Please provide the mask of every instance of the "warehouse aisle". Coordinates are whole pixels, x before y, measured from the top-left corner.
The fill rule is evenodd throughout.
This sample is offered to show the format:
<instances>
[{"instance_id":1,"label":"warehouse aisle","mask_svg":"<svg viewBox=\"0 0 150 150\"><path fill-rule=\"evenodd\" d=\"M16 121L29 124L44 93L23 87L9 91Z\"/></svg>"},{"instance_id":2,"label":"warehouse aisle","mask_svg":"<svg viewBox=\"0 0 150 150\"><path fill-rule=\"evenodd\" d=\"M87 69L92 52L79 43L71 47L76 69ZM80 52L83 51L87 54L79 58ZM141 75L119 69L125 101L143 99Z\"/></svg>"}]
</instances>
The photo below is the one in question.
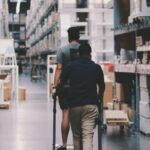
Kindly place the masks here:
<instances>
[{"instance_id":1,"label":"warehouse aisle","mask_svg":"<svg viewBox=\"0 0 150 150\"><path fill-rule=\"evenodd\" d=\"M27 100L23 102L19 102L18 105L15 101L11 101L11 105L9 110L0 110L0 150L10 150L8 149L15 150L45 150L49 149L50 144L45 144L50 142L50 130L49 125L50 127L50 122L48 118L50 118L48 110L49 110L48 107L46 99L46 94L44 93L45 89L45 85L41 83L39 87L36 83L31 83L29 79L30 78L22 77L20 79L20 84L27 88Z\"/></svg>"},{"instance_id":2,"label":"warehouse aisle","mask_svg":"<svg viewBox=\"0 0 150 150\"><path fill-rule=\"evenodd\" d=\"M29 78L25 76L20 76L20 85L26 87L27 91L27 100L23 102L15 103L15 101L11 101L11 105L9 110L0 110L0 150L52 150L52 111L52 100L48 103L46 96L46 82L31 82ZM150 138L146 137L142 135L138 136L136 135L132 135L128 133L124 133L118 132L118 128L114 127L108 127L107 134L103 134L103 150L149 150ZM57 144L61 144L60 130L61 112L58 106L57 111ZM94 138L94 150L97 150L97 132ZM70 132L68 144L72 144L72 139L71 134Z\"/></svg>"},{"instance_id":3,"label":"warehouse aisle","mask_svg":"<svg viewBox=\"0 0 150 150\"><path fill-rule=\"evenodd\" d=\"M31 82L29 77L24 75L20 77L19 83L21 87L22 86L26 88L26 95L27 93L26 101L21 101L17 103L16 102L15 100L11 101L11 105L9 109L4 110L0 110L0 150L51 150L52 148L52 113L53 115L52 108L52 103L53 105L52 99L49 103L47 100L47 96L46 92L47 92L46 82ZM57 143L61 145L61 138L59 132L60 134L60 127L61 113L58 107L57 110L57 130ZM69 135L69 143L73 143L70 137L72 135Z\"/></svg>"}]
</instances>

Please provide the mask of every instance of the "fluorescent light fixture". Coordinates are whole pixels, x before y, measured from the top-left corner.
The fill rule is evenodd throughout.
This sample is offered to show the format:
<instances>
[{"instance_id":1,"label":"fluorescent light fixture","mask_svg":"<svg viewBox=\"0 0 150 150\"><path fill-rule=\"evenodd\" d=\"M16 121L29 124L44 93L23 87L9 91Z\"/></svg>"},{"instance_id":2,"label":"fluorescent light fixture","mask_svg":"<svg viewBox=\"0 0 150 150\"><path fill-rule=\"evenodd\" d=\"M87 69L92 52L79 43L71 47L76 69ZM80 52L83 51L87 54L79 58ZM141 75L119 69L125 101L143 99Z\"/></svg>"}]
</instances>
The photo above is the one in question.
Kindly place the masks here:
<instances>
[{"instance_id":1,"label":"fluorescent light fixture","mask_svg":"<svg viewBox=\"0 0 150 150\"><path fill-rule=\"evenodd\" d=\"M17 2L16 9L16 13L19 14L20 10L20 8L21 0L18 0Z\"/></svg>"},{"instance_id":2,"label":"fluorescent light fixture","mask_svg":"<svg viewBox=\"0 0 150 150\"><path fill-rule=\"evenodd\" d=\"M107 3L112 0L104 0L104 3Z\"/></svg>"}]
</instances>

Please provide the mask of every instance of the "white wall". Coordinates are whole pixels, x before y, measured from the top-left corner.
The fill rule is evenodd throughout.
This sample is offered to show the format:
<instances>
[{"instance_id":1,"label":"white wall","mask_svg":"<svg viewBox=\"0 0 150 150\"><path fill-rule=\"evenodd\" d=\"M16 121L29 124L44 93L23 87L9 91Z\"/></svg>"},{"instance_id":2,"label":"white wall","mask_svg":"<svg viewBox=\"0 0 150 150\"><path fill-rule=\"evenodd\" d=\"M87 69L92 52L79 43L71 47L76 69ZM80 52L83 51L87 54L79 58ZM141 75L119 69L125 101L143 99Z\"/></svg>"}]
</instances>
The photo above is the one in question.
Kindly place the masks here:
<instances>
[{"instance_id":1,"label":"white wall","mask_svg":"<svg viewBox=\"0 0 150 150\"><path fill-rule=\"evenodd\" d=\"M93 60L96 60L96 56L98 51L105 50L111 50L113 51L114 46L113 33L111 30L111 28L113 28L113 11L103 11L103 8L101 8L101 4L102 0L89 0L89 5L88 9L86 9L89 14L89 43L91 44L92 48L92 56ZM73 25L76 20L76 13L75 9L76 5L76 0L60 0L59 3L60 19L61 37L61 46L63 46L67 44L68 42L67 33L67 29L71 26ZM102 25L103 23L108 24L112 24L112 25L104 26ZM104 47L103 41L105 40L106 45ZM105 28L105 34L104 36L103 28ZM103 17L103 13L104 15L104 20ZM106 0L109 1L111 0ZM67 11L68 9L68 13Z\"/></svg>"},{"instance_id":2,"label":"white wall","mask_svg":"<svg viewBox=\"0 0 150 150\"><path fill-rule=\"evenodd\" d=\"M104 17L103 19L103 14L102 14L103 12L99 13L101 12L91 12L90 15L90 30L91 40L91 44L93 51L92 56L93 60L97 61L99 60L96 60L97 56L96 56L98 51L105 50L111 50L113 51L114 46L113 33L111 29L112 27L113 29L113 17L113 13L108 11L104 13ZM103 44L103 40L105 40L105 45ZM105 32L103 32L104 29L102 28L105 28ZM104 22L106 25L103 25ZM107 25L108 24L112 24L112 25Z\"/></svg>"},{"instance_id":3,"label":"white wall","mask_svg":"<svg viewBox=\"0 0 150 150\"><path fill-rule=\"evenodd\" d=\"M60 15L60 25L61 31L60 29L61 41L61 47L67 44L68 42L68 36L67 31L70 26L72 26L72 23L75 21L76 17L75 19L75 14L73 13L68 13L70 14L61 12Z\"/></svg>"}]
</instances>

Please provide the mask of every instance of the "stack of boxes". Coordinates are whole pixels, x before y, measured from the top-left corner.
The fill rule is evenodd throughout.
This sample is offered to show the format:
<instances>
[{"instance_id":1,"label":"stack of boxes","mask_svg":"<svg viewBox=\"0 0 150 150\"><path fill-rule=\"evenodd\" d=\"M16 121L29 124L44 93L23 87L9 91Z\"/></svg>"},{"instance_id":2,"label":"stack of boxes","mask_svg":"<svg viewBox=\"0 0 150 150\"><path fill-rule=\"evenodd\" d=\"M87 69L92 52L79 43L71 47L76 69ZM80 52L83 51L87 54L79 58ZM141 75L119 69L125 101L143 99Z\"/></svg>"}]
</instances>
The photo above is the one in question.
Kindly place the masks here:
<instances>
[{"instance_id":1,"label":"stack of boxes","mask_svg":"<svg viewBox=\"0 0 150 150\"><path fill-rule=\"evenodd\" d=\"M12 86L11 81L11 77L9 75L5 74L0 74L0 108L9 108L9 102L8 101L12 99L12 94L11 91L12 89L11 86L12 88L11 84Z\"/></svg>"},{"instance_id":2,"label":"stack of boxes","mask_svg":"<svg viewBox=\"0 0 150 150\"><path fill-rule=\"evenodd\" d=\"M37 19L33 16L36 14L38 14L37 9L39 12L39 9L38 9L40 5L41 5L39 1L35 0L32 0L30 5L32 9L31 9L27 11L26 24L26 25L28 29L30 25L31 25L33 17L35 20ZM33 24L32 23L32 25L33 25Z\"/></svg>"},{"instance_id":3,"label":"stack of boxes","mask_svg":"<svg viewBox=\"0 0 150 150\"><path fill-rule=\"evenodd\" d=\"M132 96L131 91L131 85L126 83L117 83L116 86L116 96L117 98L120 102L120 109L126 112L130 121L134 120L133 119L134 111L131 107L131 103L132 99L131 94Z\"/></svg>"},{"instance_id":4,"label":"stack of boxes","mask_svg":"<svg viewBox=\"0 0 150 150\"><path fill-rule=\"evenodd\" d=\"M105 86L104 99L103 97L104 103L104 107L108 107L107 104L112 102L113 97L112 92L113 94L113 82L111 81L107 81L106 83L105 81Z\"/></svg>"},{"instance_id":5,"label":"stack of boxes","mask_svg":"<svg viewBox=\"0 0 150 150\"><path fill-rule=\"evenodd\" d=\"M9 75L8 74L4 81L4 90L3 88L4 92L4 100L7 101L11 100L12 98L12 97L11 94L12 96L11 91L12 91L11 88L12 87L11 80L11 76Z\"/></svg>"},{"instance_id":6,"label":"stack of boxes","mask_svg":"<svg viewBox=\"0 0 150 150\"><path fill-rule=\"evenodd\" d=\"M111 102L112 104L113 96L113 79L114 81L113 76L114 72L113 71L115 70L111 69L112 65L113 64L107 63L102 64L104 63L102 63L100 64L103 70L103 71L105 78L105 86L104 99L103 97L104 103L104 108L108 108L108 104L109 106Z\"/></svg>"},{"instance_id":7,"label":"stack of boxes","mask_svg":"<svg viewBox=\"0 0 150 150\"><path fill-rule=\"evenodd\" d=\"M19 100L21 101L25 101L26 99L26 88L24 87L19 87Z\"/></svg>"},{"instance_id":8,"label":"stack of boxes","mask_svg":"<svg viewBox=\"0 0 150 150\"><path fill-rule=\"evenodd\" d=\"M140 75L140 131L146 134L150 134L150 76L146 75Z\"/></svg>"},{"instance_id":9,"label":"stack of boxes","mask_svg":"<svg viewBox=\"0 0 150 150\"><path fill-rule=\"evenodd\" d=\"M49 29L53 27L54 24L54 27L57 22L58 22L59 18L59 13L55 11L53 11L50 16L47 16L49 17L45 19L43 25L39 24L35 22L32 22L32 23L37 25L37 27L36 28L32 26L32 25L30 26L31 30L29 28L27 31L27 37L29 36L27 43L30 45L31 45L40 37L47 33L49 30ZM56 49L59 39L59 30L58 30L55 28L53 28L51 34L46 35L46 36L33 46L31 48L32 53L35 54L38 52L46 51L50 49ZM35 28L35 33L31 34L31 32L32 32L34 28ZM44 11L43 14L44 16Z\"/></svg>"},{"instance_id":10,"label":"stack of boxes","mask_svg":"<svg viewBox=\"0 0 150 150\"><path fill-rule=\"evenodd\" d=\"M128 96L131 95L130 90L131 92L130 86L127 84L117 83L115 84L115 88L114 93L115 91L114 98L113 96L111 101L107 102L107 108L113 110L111 109L116 110L123 110L128 116L129 120L133 120L133 111L132 109L126 101L129 100L127 101L131 101L131 97ZM106 91L104 92L108 92L110 91ZM108 94L110 94L109 92Z\"/></svg>"}]
</instances>

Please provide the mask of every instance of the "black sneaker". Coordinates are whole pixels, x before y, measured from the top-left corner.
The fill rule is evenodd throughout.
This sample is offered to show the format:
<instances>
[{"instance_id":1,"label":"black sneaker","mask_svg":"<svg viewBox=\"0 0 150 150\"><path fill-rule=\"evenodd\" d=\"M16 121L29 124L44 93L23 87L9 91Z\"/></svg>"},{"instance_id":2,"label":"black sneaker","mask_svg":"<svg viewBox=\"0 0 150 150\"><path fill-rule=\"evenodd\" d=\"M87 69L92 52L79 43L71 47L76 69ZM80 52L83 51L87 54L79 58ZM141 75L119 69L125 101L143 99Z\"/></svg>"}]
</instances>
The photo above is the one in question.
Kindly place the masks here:
<instances>
[{"instance_id":1,"label":"black sneaker","mask_svg":"<svg viewBox=\"0 0 150 150\"><path fill-rule=\"evenodd\" d=\"M60 147L56 149L58 150L67 150L66 147L60 146Z\"/></svg>"}]
</instances>

